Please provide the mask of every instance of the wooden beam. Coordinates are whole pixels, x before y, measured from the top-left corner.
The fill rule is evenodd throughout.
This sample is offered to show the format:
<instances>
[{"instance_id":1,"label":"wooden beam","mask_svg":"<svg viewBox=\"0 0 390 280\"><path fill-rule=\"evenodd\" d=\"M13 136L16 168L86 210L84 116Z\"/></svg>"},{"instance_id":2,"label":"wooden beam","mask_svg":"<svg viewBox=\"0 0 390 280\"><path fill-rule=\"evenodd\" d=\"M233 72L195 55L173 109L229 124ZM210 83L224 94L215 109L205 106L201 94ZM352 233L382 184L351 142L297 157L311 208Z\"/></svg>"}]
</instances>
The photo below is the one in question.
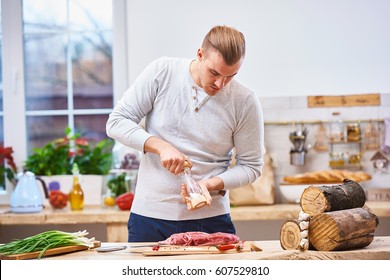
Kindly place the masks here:
<instances>
[{"instance_id":1,"label":"wooden beam","mask_svg":"<svg viewBox=\"0 0 390 280\"><path fill-rule=\"evenodd\" d=\"M352 95L330 96L308 96L308 108L323 107L341 107L364 106L380 106L380 94L360 94L358 95Z\"/></svg>"}]
</instances>

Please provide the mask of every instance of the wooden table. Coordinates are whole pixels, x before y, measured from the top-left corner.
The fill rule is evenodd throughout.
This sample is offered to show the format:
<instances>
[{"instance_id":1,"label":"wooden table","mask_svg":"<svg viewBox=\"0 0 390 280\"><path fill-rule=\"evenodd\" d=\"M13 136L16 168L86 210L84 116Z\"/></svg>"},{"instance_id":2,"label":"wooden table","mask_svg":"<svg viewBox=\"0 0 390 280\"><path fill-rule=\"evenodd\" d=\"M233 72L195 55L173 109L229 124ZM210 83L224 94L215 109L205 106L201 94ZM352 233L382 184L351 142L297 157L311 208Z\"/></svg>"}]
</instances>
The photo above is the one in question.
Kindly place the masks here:
<instances>
[{"instance_id":1,"label":"wooden table","mask_svg":"<svg viewBox=\"0 0 390 280\"><path fill-rule=\"evenodd\" d=\"M121 245L125 245L129 247L124 250L112 252L100 253L93 249L55 256L42 258L48 260L76 260L80 259L87 260L132 260L136 259L159 260L245 260L364 260L390 260L390 236L383 237L375 237L372 243L365 248L346 251L329 251L331 252L309 250L304 252L297 250L283 250L280 246L279 241L255 241L256 246L263 250L259 252L227 253L215 254L189 255L161 256L145 256L141 253L142 249L138 248L131 248L131 245L140 245L129 243L102 243L102 246Z\"/></svg>"},{"instance_id":2,"label":"wooden table","mask_svg":"<svg viewBox=\"0 0 390 280\"><path fill-rule=\"evenodd\" d=\"M56 210L48 207L39 213L20 214L10 213L8 208L4 207L0 209L0 225L54 225L87 224L103 224L106 226L107 242L122 242L127 240L127 223L129 216L129 212L115 209L110 209L99 207L87 207L81 211L72 211L67 208ZM281 220L297 218L300 208L298 204L275 204L266 206L248 206L232 207L231 212L232 221L260 221ZM390 203L386 201L370 201L366 203L378 217L390 217Z\"/></svg>"}]
</instances>

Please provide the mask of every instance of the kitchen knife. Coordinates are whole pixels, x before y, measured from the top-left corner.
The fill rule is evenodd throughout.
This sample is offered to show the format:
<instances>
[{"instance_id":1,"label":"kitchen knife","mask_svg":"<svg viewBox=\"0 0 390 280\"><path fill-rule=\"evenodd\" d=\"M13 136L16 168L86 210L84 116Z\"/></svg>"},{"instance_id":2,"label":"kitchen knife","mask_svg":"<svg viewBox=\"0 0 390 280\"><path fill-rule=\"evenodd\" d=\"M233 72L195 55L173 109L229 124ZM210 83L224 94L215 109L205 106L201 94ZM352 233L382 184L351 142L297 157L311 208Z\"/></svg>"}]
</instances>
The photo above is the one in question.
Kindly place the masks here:
<instances>
[{"instance_id":1,"label":"kitchen knife","mask_svg":"<svg viewBox=\"0 0 390 280\"><path fill-rule=\"evenodd\" d=\"M115 246L110 246L100 247L96 248L96 251L99 252L111 252L116 251L123 250L127 248L127 246L121 246L119 245L117 246L113 245Z\"/></svg>"}]
</instances>

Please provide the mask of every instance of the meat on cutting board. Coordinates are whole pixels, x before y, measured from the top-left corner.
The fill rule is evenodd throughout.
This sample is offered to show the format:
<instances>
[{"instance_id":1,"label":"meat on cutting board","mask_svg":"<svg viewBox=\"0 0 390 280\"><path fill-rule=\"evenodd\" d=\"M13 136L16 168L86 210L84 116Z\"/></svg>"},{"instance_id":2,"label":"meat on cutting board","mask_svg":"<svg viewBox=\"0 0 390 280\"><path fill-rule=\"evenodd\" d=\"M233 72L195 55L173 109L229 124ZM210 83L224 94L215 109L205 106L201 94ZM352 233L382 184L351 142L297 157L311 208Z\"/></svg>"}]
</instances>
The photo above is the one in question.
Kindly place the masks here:
<instances>
[{"instance_id":1,"label":"meat on cutting board","mask_svg":"<svg viewBox=\"0 0 390 280\"><path fill-rule=\"evenodd\" d=\"M158 242L159 245L170 245L193 246L202 246L200 245L206 246L210 245L231 244L240 242L240 238L236 235L228 233L218 232L214 233L196 232L185 232L183 233L179 233L171 235L170 237L163 241Z\"/></svg>"}]
</instances>

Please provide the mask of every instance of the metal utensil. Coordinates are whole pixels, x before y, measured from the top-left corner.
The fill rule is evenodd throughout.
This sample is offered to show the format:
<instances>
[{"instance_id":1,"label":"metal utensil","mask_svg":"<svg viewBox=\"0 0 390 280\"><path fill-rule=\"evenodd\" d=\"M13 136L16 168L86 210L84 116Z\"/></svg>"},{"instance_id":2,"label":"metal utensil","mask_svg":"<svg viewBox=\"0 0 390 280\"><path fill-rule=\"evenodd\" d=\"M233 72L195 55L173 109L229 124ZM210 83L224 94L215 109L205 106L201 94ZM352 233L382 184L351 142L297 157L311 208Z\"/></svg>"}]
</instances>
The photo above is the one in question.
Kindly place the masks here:
<instances>
[{"instance_id":1,"label":"metal utensil","mask_svg":"<svg viewBox=\"0 0 390 280\"><path fill-rule=\"evenodd\" d=\"M115 246L110 246L100 247L96 248L96 251L99 252L111 252L116 251L123 250L127 248L127 246L117 245L113 245Z\"/></svg>"}]
</instances>

